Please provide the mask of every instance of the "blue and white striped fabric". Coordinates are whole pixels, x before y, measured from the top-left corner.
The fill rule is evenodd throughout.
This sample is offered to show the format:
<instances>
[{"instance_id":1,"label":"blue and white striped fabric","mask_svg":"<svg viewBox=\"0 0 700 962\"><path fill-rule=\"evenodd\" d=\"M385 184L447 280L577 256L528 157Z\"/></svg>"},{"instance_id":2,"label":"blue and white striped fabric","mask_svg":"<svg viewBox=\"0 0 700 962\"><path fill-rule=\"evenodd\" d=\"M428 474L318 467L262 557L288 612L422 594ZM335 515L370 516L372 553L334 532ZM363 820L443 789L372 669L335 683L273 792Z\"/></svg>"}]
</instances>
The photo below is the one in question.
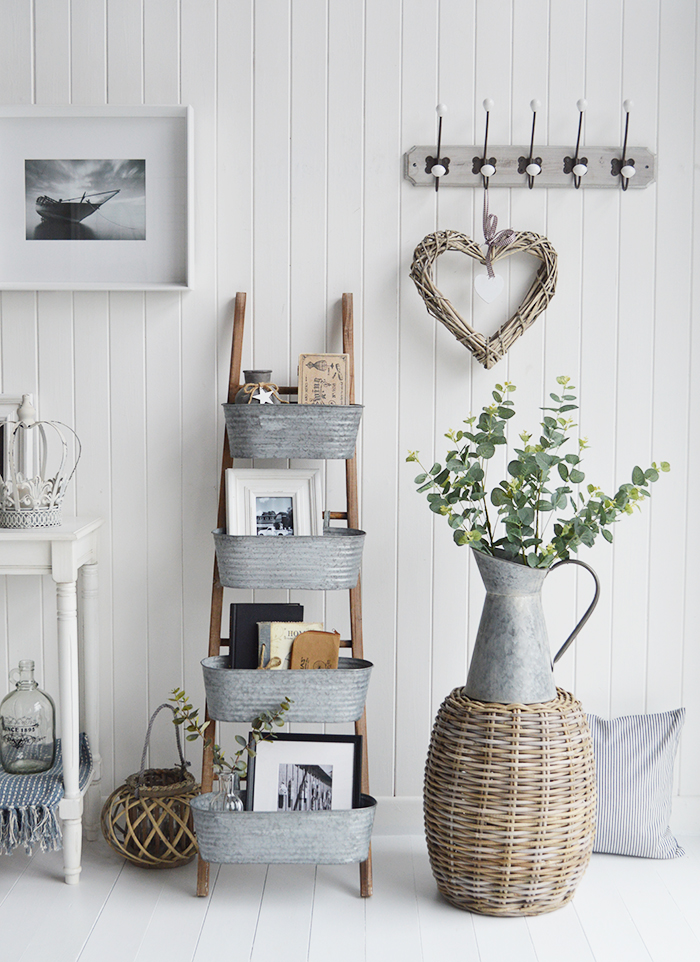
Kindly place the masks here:
<instances>
[{"instance_id":1,"label":"blue and white striped fabric","mask_svg":"<svg viewBox=\"0 0 700 962\"><path fill-rule=\"evenodd\" d=\"M64 794L62 781L63 769L59 740L57 740L56 756L52 767L48 771L37 774L9 774L0 767L0 854L9 854L17 847L23 847L29 855L36 846L43 852L62 848L62 834L57 811L59 803ZM81 733L79 759L79 785L81 792L87 787L92 771L92 758L86 735Z\"/></svg>"},{"instance_id":2,"label":"blue and white striped fabric","mask_svg":"<svg viewBox=\"0 0 700 962\"><path fill-rule=\"evenodd\" d=\"M685 854L670 830L674 762L686 710L682 708L664 713L626 716L607 721L594 715L587 715L592 735L596 767L598 801L597 806L597 825L593 852L663 859L672 858Z\"/></svg>"}]
</instances>

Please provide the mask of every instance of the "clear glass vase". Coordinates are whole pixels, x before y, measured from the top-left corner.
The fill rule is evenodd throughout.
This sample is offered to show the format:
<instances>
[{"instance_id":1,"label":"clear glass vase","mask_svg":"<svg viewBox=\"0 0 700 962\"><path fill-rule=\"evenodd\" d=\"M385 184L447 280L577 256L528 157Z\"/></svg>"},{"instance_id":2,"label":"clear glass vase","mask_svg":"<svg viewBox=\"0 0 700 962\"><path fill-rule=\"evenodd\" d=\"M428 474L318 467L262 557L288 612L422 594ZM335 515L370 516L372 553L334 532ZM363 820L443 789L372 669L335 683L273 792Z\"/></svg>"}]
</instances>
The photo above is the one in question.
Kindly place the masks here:
<instances>
[{"instance_id":1,"label":"clear glass vase","mask_svg":"<svg viewBox=\"0 0 700 962\"><path fill-rule=\"evenodd\" d=\"M214 795L211 802L210 809L214 811L227 812L236 812L243 811L244 808L238 775L230 772L227 772L218 774L218 790Z\"/></svg>"},{"instance_id":2,"label":"clear glass vase","mask_svg":"<svg viewBox=\"0 0 700 962\"><path fill-rule=\"evenodd\" d=\"M10 680L15 683L15 690L9 693L0 704L0 760L5 771L15 774L32 774L46 771L52 767L55 755L55 706L50 696L40 690L34 678L34 660L23 660L10 675Z\"/></svg>"}]
</instances>

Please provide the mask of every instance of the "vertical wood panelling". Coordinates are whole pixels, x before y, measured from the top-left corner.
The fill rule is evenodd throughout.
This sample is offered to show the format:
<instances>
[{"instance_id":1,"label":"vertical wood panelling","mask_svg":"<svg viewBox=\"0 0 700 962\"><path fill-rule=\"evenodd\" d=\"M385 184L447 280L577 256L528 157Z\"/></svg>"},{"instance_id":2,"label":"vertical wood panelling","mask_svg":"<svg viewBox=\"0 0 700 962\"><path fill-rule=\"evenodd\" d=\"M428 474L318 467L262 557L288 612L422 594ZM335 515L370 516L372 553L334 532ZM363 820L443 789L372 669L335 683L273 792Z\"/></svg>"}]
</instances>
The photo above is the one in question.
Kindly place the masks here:
<instances>
[{"instance_id":1,"label":"vertical wood panelling","mask_svg":"<svg viewBox=\"0 0 700 962\"><path fill-rule=\"evenodd\" d=\"M442 519L435 519L433 527L435 560L433 574L431 718L435 716L440 703L453 688L465 683L467 668L467 584L471 552L454 544L451 530ZM445 143L471 142L473 131L475 2L443 1L440 5L439 30L439 69L436 99L446 104L448 111L443 120ZM423 313L418 320L434 330L436 359L435 390L426 377L414 387L418 396L426 406L434 395L436 458L442 462L449 445L444 433L451 428L459 428L470 412L471 354L441 325ZM435 223L431 228L458 230L470 234L474 204L478 202L476 192L441 190L435 196ZM465 256L453 254L454 260L443 257L436 267L436 277L441 290L454 292L463 316L468 316L471 306L471 269ZM414 494L410 496L414 512L426 513L425 495ZM401 469L410 481L416 474L415 465L402 464ZM422 310L417 291L412 291L412 307ZM435 125L437 118L434 112L429 116Z\"/></svg>"},{"instance_id":2,"label":"vertical wood panelling","mask_svg":"<svg viewBox=\"0 0 700 962\"><path fill-rule=\"evenodd\" d=\"M69 98L70 80L70 0L34 0L35 44L35 92L36 102L42 104L65 104Z\"/></svg>"},{"instance_id":3,"label":"vertical wood panelling","mask_svg":"<svg viewBox=\"0 0 700 962\"><path fill-rule=\"evenodd\" d=\"M667 457L658 444L652 448L651 432L653 404L652 393L642 387L652 383L654 360L654 330L655 248L649 241L655 229L657 190L653 188L620 205L620 273L616 386L617 390L617 433L615 475L616 484L630 480L631 467L637 463L646 468L654 458L659 461ZM641 591L645 597L649 591L648 568L640 570L639 559L648 560L651 511L648 503L641 513L617 532L614 545L612 588L613 599L610 713L616 716L644 710L648 635L648 613L646 604L630 605L628 601ZM649 68L655 61L659 31L648 27L659 22L659 0L647 0L645 7L624 5L622 96L635 100L631 121L634 126L634 143L656 143L658 70Z\"/></svg>"},{"instance_id":4,"label":"vertical wood panelling","mask_svg":"<svg viewBox=\"0 0 700 962\"><path fill-rule=\"evenodd\" d=\"M662 3L660 20L659 129L659 174L656 243L656 269L652 449L671 463L672 472L664 478L664 496L652 502L651 529L647 710L654 711L681 699L682 647L676 644L669 651L668 638L679 639L683 636L684 582L680 567L686 552L686 504L684 494L688 480L688 441L694 442L688 424L689 376L689 355L691 340L691 244L682 244L677 251L668 241L669 232L689 238L692 227L691 193L693 185L693 136L690 106L697 91L695 71L688 69L694 55L698 8L689 0L676 4ZM673 337L669 337L669 318L673 318ZM664 562L667 553L680 564Z\"/></svg>"},{"instance_id":5,"label":"vertical wood panelling","mask_svg":"<svg viewBox=\"0 0 700 962\"><path fill-rule=\"evenodd\" d=\"M576 388L580 387L580 351L582 303L581 252L583 225L583 191L572 189L559 192L548 201L546 233L557 251L559 275L566 280L558 282L557 292L546 313L545 326L545 369L542 395L546 404L554 389L556 376L569 375ZM575 145L578 116L576 103L585 93L586 15L584 5L555 3L550 6L549 50L549 69L546 113L542 125L550 144ZM544 597L552 650L569 634L575 623L576 599L576 577L574 572L565 569L545 582ZM558 685L575 692L575 651L570 650L556 667L555 678ZM577 442L574 438L570 446L573 451Z\"/></svg>"},{"instance_id":6,"label":"vertical wood panelling","mask_svg":"<svg viewBox=\"0 0 700 962\"><path fill-rule=\"evenodd\" d=\"M71 14L71 104L100 104L106 102L107 97L106 48L106 17L105 0L71 0L70 6Z\"/></svg>"},{"instance_id":7,"label":"vertical wood panelling","mask_svg":"<svg viewBox=\"0 0 700 962\"><path fill-rule=\"evenodd\" d=\"M217 511L221 450L220 403L225 395L227 381L217 384L217 266L216 255L218 188L229 190L231 184L217 180L217 4L212 0L181 0L181 52L182 102L193 106L195 118L195 147L196 169L195 212L196 288L182 298L182 444L181 449L183 501L180 507L183 533L183 592L184 634L183 681L195 704L203 705L203 688L199 663L207 648L213 562L212 536ZM230 353L230 333L226 333L227 349Z\"/></svg>"},{"instance_id":8,"label":"vertical wood panelling","mask_svg":"<svg viewBox=\"0 0 700 962\"><path fill-rule=\"evenodd\" d=\"M590 447L585 451L585 484L593 482L607 492L614 491L614 456L616 436L616 388L619 258L619 216L620 194L591 190L583 198L584 235L582 253L582 312L581 353L582 375L578 386L581 403L578 419L582 436L589 438ZM605 133L620 128L622 15L622 0L610 3L599 0L590 0L587 25L586 95L589 103L586 120L587 140L597 144ZM589 633L595 632L596 645L578 645L575 653L577 690L591 711L606 715L610 702L611 620L612 616L612 553L603 541L591 550L589 563L593 565L607 587L590 622ZM583 614L589 593L584 581L585 573L578 573L578 611ZM605 9L606 30L598 29ZM599 64L608 64L606 71L599 70Z\"/></svg>"},{"instance_id":9,"label":"vertical wood panelling","mask_svg":"<svg viewBox=\"0 0 700 962\"><path fill-rule=\"evenodd\" d=\"M357 398L366 405L361 446L365 470L361 480L363 488L362 522L368 533L368 549L363 560L363 626L366 657L375 664L367 702L370 761L370 783L374 793L392 795L394 790L397 571L397 513L387 506L396 503L398 474L404 470L402 450L398 443L399 315L398 287L403 265L400 254L398 231L402 187L393 172L403 147L401 136L401 0L369 5L366 10L365 89L383 91L382 97L367 96L365 112L364 201L364 296L359 306L364 326L363 393Z\"/></svg>"},{"instance_id":10,"label":"vertical wood panelling","mask_svg":"<svg viewBox=\"0 0 700 962\"><path fill-rule=\"evenodd\" d=\"M698 457L693 427L698 418L697 279L697 102L698 26L694 0L588 0L584 5L535 0L388 0L345 3L327 0L36 0L4 4L0 17L0 103L191 103L195 121L196 288L184 294L7 292L0 295L0 384L5 393L34 392L41 413L75 425L85 450L66 510L103 516L100 610L105 787L135 769L148 715L180 683L202 704L200 661L205 652L223 421L220 406L227 384L234 293L249 293L243 365L270 365L279 382L294 381L301 350L340 350L340 295L355 294L357 391L366 408L360 440L361 520L368 533L363 574L366 654L376 665L368 703L371 777L374 794L418 795L433 712L450 689L464 681L484 591L467 550L454 547L448 526L416 494L405 452L418 448L425 463L445 458L445 431L488 401L495 381L515 381L518 417L509 434L536 424L557 375L569 374L579 390L578 431L590 437L585 479L613 491L635 463L672 462L642 513L615 528L615 543L582 553L602 577L604 599L589 626L557 669L556 680L601 714L688 707L680 774L681 794L700 795L697 625L698 525L690 488ZM488 373L426 311L408 275L414 247L431 230L456 229L482 240L482 190L417 190L401 178L402 151L435 138L435 104L447 102L444 143L478 143L483 136L483 97L494 98L490 143L528 143L532 97L541 99L536 142L574 146L579 96L589 99L583 144L617 143L622 135L622 99L633 98L630 143L648 145L658 156L657 183L643 191L503 190L494 181L489 200L500 226L546 234L559 254L559 283L549 310ZM56 675L53 584L6 578L0 593L0 664L4 671L23 654L35 657L50 688ZM499 265L510 289L493 310L473 301L472 266L455 255L438 265L439 286L485 331L512 308L533 267L514 258ZM553 649L559 645L588 601L590 583L566 568L546 581L546 610ZM295 593L312 616L347 631L345 593ZM340 507L344 485L339 464L325 472L329 507ZM165 723L155 731L153 764L169 761L171 733ZM253 592L227 593L226 600L252 600ZM502 455L491 464L494 480L505 463Z\"/></svg>"},{"instance_id":11,"label":"vertical wood panelling","mask_svg":"<svg viewBox=\"0 0 700 962\"><path fill-rule=\"evenodd\" d=\"M700 594L697 590L698 577L694 562L696 554L695 546L700 540L700 518L693 482L687 485L685 499L687 532L684 585L685 590L684 634L681 701L688 706L688 722L680 754L680 794L700 795L700 767L696 764L700 754L700 722L696 694L700 688L700 651L694 626L700 623ZM700 445L692 443L697 433L696 425L700 422L700 337L693 331L690 356L690 387L688 429L688 479L697 478L700 471ZM691 304L695 315L700 303L700 179L695 172L693 179L693 224ZM697 173L700 165L700 99L698 92L700 45L700 25L696 24L695 41L695 98L693 107L694 121L694 168Z\"/></svg>"}]
</instances>

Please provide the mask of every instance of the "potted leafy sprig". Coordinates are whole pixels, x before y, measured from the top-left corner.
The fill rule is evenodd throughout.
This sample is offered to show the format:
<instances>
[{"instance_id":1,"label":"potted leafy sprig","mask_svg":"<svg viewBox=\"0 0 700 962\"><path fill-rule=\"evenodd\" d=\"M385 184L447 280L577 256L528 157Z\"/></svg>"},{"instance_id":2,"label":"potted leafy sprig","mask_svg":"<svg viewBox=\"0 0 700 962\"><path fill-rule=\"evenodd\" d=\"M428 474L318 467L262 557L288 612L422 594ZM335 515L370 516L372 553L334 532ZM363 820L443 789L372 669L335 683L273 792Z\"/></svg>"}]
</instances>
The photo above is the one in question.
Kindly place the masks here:
<instances>
[{"instance_id":1,"label":"potted leafy sprig","mask_svg":"<svg viewBox=\"0 0 700 962\"><path fill-rule=\"evenodd\" d=\"M191 741L199 739L203 741L205 748L211 748L213 755L213 766L219 778L219 797L212 802L212 807L228 811L242 810L243 807L238 786L241 779L246 780L248 760L256 755L257 747L260 741L272 741L275 737L274 727L282 727L285 723L285 715L291 706L292 699L285 698L274 711L262 710L252 723L249 740L239 735L234 736L240 747L229 761L222 748L208 736L209 720L200 722L198 709L194 708L184 690L175 688L172 692L172 697L168 700L175 703L174 724L184 726L187 740Z\"/></svg>"},{"instance_id":2,"label":"potted leafy sprig","mask_svg":"<svg viewBox=\"0 0 700 962\"><path fill-rule=\"evenodd\" d=\"M577 409L575 389L567 376L557 377L561 392L549 394L553 405L545 407L538 439L524 431L520 436L523 446L513 449L515 456L507 465L508 476L488 491L486 484L487 466L499 447L508 444L505 428L516 412L509 395L517 389L510 381L495 385L492 404L483 407L480 415L465 419L466 430L450 430L445 436L456 446L447 453L445 464L436 463L428 470L419 461L418 452L410 451L406 461L418 463L423 471L415 478L419 493L426 493L431 511L446 517L457 545L468 545L487 554L536 568L547 568L557 560L567 560L581 545L592 546L600 533L609 543L614 539L610 526L624 514L631 514L650 493L649 485L670 469L668 462L653 463L647 470L635 465L629 482L622 484L614 495L609 495L589 482L585 493L575 490L586 478L581 466L581 453L587 446L586 439L579 439L577 452L560 453L575 426L570 414Z\"/></svg>"}]
</instances>

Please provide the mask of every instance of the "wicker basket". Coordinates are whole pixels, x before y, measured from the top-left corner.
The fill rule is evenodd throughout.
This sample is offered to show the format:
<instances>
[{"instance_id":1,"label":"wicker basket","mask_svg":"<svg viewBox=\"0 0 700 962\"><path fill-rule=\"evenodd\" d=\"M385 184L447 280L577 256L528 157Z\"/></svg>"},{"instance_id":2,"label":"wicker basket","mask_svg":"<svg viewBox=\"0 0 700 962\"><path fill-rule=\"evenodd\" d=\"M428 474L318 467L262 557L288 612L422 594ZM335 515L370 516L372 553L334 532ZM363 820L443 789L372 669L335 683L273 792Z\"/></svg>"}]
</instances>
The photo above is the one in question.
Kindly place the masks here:
<instances>
[{"instance_id":1,"label":"wicker basket","mask_svg":"<svg viewBox=\"0 0 700 962\"><path fill-rule=\"evenodd\" d=\"M347 459L353 457L363 405L337 406L333 405L283 404L223 404L231 456L235 458L282 458Z\"/></svg>"},{"instance_id":2,"label":"wicker basket","mask_svg":"<svg viewBox=\"0 0 700 962\"><path fill-rule=\"evenodd\" d=\"M220 582L227 588L292 588L322 590L336 590L353 588L357 585L365 536L365 532L360 530L329 527L321 536L263 537L252 535L227 535L223 529L213 531Z\"/></svg>"},{"instance_id":3,"label":"wicker basket","mask_svg":"<svg viewBox=\"0 0 700 962\"><path fill-rule=\"evenodd\" d=\"M200 787L186 770L181 745L179 728L175 730L181 766L173 769L144 769L152 722L163 707L174 711L173 705L163 704L151 715L144 747L140 772L128 776L125 782L110 795L102 809L101 824L103 835L112 849L134 864L148 868L163 868L176 867L190 862L197 853L190 801L200 793Z\"/></svg>"},{"instance_id":4,"label":"wicker basket","mask_svg":"<svg viewBox=\"0 0 700 962\"><path fill-rule=\"evenodd\" d=\"M435 722L425 772L424 801L425 827L432 870L441 894L455 906L486 915L511 916L544 914L565 905L571 898L589 862L594 841L596 804L595 769L591 738L583 708L571 695L559 689L556 700L534 705L501 705L470 700L457 688L443 702Z\"/></svg>"},{"instance_id":5,"label":"wicker basket","mask_svg":"<svg viewBox=\"0 0 700 962\"><path fill-rule=\"evenodd\" d=\"M228 668L226 656L212 656L201 661L202 665L208 713L213 720L229 722L252 722L263 710L274 711L286 696L292 699L291 706L284 719L290 722L350 722L358 720L362 716L373 663L362 659L340 657L338 669L290 670L284 671Z\"/></svg>"},{"instance_id":6,"label":"wicker basket","mask_svg":"<svg viewBox=\"0 0 700 962\"><path fill-rule=\"evenodd\" d=\"M221 812L208 809L212 795L204 793L192 802L196 832L201 856L204 861L216 863L264 863L344 864L365 861L368 855L376 805L375 798L364 794L360 796L360 807L347 810L293 812Z\"/></svg>"}]
</instances>

